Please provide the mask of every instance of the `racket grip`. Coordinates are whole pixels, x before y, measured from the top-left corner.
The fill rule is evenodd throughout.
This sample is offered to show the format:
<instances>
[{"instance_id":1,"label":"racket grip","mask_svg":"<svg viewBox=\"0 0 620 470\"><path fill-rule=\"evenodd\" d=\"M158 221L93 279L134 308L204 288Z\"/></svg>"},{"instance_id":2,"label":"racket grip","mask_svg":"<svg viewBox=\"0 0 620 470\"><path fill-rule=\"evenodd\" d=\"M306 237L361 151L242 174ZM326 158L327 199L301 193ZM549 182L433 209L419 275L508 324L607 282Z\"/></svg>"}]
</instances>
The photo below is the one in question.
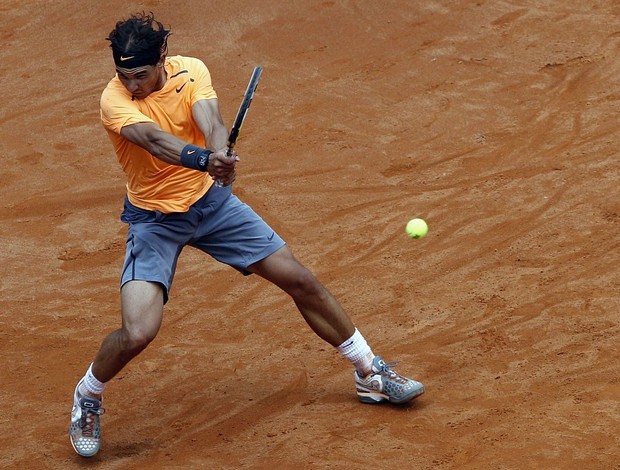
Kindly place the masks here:
<instances>
[{"instance_id":1,"label":"racket grip","mask_svg":"<svg viewBox=\"0 0 620 470\"><path fill-rule=\"evenodd\" d=\"M228 143L227 156L232 156L232 152L234 145L235 144L230 142ZM218 178L216 179L215 180L215 186L220 187L224 187L224 185L220 179Z\"/></svg>"}]
</instances>

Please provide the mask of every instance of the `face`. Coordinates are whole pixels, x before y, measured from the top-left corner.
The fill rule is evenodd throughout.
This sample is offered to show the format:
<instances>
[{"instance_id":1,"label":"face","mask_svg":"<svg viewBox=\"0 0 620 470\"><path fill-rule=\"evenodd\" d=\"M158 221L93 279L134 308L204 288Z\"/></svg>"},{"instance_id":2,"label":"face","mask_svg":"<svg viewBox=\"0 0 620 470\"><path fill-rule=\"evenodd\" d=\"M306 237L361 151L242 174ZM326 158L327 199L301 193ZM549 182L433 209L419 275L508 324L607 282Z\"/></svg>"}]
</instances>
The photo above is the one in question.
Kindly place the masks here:
<instances>
[{"instance_id":1,"label":"face","mask_svg":"<svg viewBox=\"0 0 620 470\"><path fill-rule=\"evenodd\" d=\"M165 73L161 62L160 63L156 65L149 65L128 69L120 67L116 67L116 71L121 82L130 93L137 99L143 99L152 93L161 89L165 83Z\"/></svg>"}]
</instances>

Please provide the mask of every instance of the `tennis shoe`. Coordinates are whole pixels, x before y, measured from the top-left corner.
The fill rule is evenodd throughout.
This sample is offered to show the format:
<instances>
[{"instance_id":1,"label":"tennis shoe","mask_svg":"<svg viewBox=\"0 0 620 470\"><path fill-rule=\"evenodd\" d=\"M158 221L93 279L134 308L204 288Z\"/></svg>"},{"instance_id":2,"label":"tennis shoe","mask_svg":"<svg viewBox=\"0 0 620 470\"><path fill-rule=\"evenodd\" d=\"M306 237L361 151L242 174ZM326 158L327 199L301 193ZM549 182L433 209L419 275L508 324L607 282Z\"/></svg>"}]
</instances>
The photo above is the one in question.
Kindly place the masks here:
<instances>
[{"instance_id":1,"label":"tennis shoe","mask_svg":"<svg viewBox=\"0 0 620 470\"><path fill-rule=\"evenodd\" d=\"M423 394L425 391L424 385L417 381L401 376L392 369L395 363L386 363L381 356L377 356L373 359L372 366L372 372L363 378L355 370L354 375L358 397L361 402L371 404L384 402L388 401L397 404L403 404Z\"/></svg>"},{"instance_id":2,"label":"tennis shoe","mask_svg":"<svg viewBox=\"0 0 620 470\"><path fill-rule=\"evenodd\" d=\"M69 435L72 446L78 455L85 457L92 457L99 451L101 438L100 421L100 415L104 414L104 410L101 406L103 401L87 396L81 396L78 391L81 381L76 387L74 394L74 402L71 417L71 421L69 429Z\"/></svg>"}]
</instances>

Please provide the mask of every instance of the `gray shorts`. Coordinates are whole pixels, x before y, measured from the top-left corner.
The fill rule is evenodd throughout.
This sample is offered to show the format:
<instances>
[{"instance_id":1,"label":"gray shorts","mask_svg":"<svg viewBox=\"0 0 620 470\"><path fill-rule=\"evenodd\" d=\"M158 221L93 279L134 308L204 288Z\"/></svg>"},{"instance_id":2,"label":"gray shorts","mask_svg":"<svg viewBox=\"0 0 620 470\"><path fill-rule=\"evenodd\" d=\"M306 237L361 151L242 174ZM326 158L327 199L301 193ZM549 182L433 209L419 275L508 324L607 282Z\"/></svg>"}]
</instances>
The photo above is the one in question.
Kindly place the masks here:
<instances>
[{"instance_id":1,"label":"gray shorts","mask_svg":"<svg viewBox=\"0 0 620 470\"><path fill-rule=\"evenodd\" d=\"M140 280L160 283L164 288L164 300L167 301L175 272L178 258L183 248L188 245L201 250L217 260L234 268L244 274L250 274L247 270L248 266L265 258L281 248L285 243L250 207L239 200L232 192L231 187L214 186L186 212L166 214L156 211L145 210L132 205L126 197L121 220L129 225L126 247L126 253L121 278L121 286L132 280Z\"/></svg>"}]
</instances>

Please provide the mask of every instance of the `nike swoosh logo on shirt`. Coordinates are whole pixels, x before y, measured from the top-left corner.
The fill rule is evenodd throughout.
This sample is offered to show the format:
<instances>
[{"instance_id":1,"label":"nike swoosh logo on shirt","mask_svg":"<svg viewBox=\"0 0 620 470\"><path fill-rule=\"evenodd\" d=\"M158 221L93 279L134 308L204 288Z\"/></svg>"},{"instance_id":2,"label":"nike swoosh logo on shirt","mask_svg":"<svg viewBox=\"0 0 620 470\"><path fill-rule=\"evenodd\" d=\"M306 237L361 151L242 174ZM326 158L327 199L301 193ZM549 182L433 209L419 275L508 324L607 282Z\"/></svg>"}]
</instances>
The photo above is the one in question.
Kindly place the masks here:
<instances>
[{"instance_id":1,"label":"nike swoosh logo on shirt","mask_svg":"<svg viewBox=\"0 0 620 470\"><path fill-rule=\"evenodd\" d=\"M177 88L176 87L176 92L179 93L180 93L183 88L184 88L187 83L186 81L181 87Z\"/></svg>"}]
</instances>

